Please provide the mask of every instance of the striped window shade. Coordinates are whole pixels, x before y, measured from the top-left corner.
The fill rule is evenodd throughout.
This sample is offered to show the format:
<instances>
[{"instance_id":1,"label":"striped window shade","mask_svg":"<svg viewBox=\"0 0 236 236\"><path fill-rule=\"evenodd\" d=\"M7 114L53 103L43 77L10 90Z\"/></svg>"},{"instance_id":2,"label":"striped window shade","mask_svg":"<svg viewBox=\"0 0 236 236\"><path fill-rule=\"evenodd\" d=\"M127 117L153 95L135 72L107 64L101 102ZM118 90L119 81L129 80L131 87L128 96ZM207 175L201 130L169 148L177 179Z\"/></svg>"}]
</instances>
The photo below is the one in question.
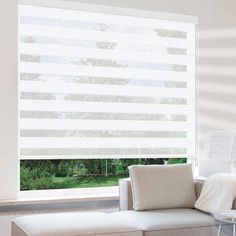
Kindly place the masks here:
<instances>
[{"instance_id":1,"label":"striped window shade","mask_svg":"<svg viewBox=\"0 0 236 236\"><path fill-rule=\"evenodd\" d=\"M150 17L105 13L75 9L65 9L57 7L35 6L23 4L19 6L20 23L19 51L20 55L19 70L19 90L20 94L19 109L20 116L19 121L20 136L19 143L20 159L49 159L146 158L193 157L196 151L195 138L196 122L195 115L196 111L195 40L196 23Z\"/></svg>"}]
</instances>

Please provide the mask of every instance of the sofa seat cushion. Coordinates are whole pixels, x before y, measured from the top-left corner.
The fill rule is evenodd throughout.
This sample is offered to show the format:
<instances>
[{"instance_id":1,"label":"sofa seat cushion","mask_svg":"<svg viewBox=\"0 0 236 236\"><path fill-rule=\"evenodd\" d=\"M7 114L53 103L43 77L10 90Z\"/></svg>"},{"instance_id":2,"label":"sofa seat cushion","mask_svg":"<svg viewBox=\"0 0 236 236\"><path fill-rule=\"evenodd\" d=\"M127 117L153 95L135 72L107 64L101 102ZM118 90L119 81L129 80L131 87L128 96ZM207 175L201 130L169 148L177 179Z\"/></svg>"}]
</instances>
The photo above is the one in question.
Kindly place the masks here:
<instances>
[{"instance_id":1,"label":"sofa seat cushion","mask_svg":"<svg viewBox=\"0 0 236 236\"><path fill-rule=\"evenodd\" d=\"M133 226L125 221L121 218L114 215L98 212L91 212L87 213L66 213L48 214L44 214L25 216L17 218L12 221L12 236L80 236L88 235L111 236L142 236L142 231L138 230L138 227Z\"/></svg>"},{"instance_id":2,"label":"sofa seat cushion","mask_svg":"<svg viewBox=\"0 0 236 236\"><path fill-rule=\"evenodd\" d=\"M145 231L153 231L168 230L172 230L188 228L196 228L214 226L217 224L214 217L200 211L193 209L168 209L164 210L144 211L126 211L116 212L112 215L118 216L122 219L125 219L126 222L129 222L134 225Z\"/></svg>"}]
</instances>

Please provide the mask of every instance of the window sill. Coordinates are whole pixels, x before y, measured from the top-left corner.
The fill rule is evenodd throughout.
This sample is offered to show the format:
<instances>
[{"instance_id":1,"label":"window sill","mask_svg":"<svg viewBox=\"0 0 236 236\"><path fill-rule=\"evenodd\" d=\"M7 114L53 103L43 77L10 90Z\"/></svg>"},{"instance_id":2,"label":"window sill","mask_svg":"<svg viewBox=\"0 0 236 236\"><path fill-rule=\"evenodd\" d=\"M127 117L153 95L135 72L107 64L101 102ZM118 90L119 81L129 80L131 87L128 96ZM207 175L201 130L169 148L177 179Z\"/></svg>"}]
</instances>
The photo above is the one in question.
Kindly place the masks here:
<instances>
[{"instance_id":1,"label":"window sill","mask_svg":"<svg viewBox=\"0 0 236 236\"><path fill-rule=\"evenodd\" d=\"M52 204L77 202L100 201L115 200L119 200L119 186L114 186L110 187L87 188L74 189L50 190L23 191L20 191L18 199L0 200L0 206L8 206L36 204Z\"/></svg>"}]
</instances>

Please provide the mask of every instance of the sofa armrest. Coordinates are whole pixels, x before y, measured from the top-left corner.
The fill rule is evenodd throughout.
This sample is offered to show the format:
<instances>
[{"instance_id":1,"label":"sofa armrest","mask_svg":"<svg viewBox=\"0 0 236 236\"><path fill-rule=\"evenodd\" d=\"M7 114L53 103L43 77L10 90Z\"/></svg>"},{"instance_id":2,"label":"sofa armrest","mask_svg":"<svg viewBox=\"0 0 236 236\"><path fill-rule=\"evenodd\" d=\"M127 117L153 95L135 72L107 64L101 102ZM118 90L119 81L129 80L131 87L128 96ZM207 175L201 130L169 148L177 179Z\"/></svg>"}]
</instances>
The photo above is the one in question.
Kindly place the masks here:
<instances>
[{"instance_id":1,"label":"sofa armrest","mask_svg":"<svg viewBox=\"0 0 236 236\"><path fill-rule=\"evenodd\" d=\"M127 179L120 179L119 182L119 207L120 211L131 210L133 209L133 202L132 195L131 182L130 178L125 178Z\"/></svg>"},{"instance_id":2,"label":"sofa armrest","mask_svg":"<svg viewBox=\"0 0 236 236\"><path fill-rule=\"evenodd\" d=\"M132 193L131 182L130 178L126 178L128 179L120 179L119 184L119 191L120 195L119 206L120 211L131 210L133 209L133 198ZM200 179L194 179L194 184L196 197L197 199L200 195L202 188L204 184L204 180ZM235 205L236 207L236 204Z\"/></svg>"},{"instance_id":3,"label":"sofa armrest","mask_svg":"<svg viewBox=\"0 0 236 236\"><path fill-rule=\"evenodd\" d=\"M201 193L201 191L203 187L205 180L201 179L194 179L194 187L195 191L196 199L198 199Z\"/></svg>"}]
</instances>

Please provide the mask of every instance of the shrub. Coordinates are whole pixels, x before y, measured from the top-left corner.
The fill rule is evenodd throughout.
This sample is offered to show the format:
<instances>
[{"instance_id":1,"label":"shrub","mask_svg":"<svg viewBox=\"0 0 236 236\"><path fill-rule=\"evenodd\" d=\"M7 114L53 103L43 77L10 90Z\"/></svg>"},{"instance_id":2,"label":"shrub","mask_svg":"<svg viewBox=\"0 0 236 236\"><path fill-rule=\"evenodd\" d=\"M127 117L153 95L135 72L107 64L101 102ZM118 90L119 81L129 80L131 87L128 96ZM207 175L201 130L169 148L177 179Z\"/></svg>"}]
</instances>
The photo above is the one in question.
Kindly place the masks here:
<instances>
[{"instance_id":1,"label":"shrub","mask_svg":"<svg viewBox=\"0 0 236 236\"><path fill-rule=\"evenodd\" d=\"M170 158L169 160L168 158L168 164L177 164L186 163L187 161L187 159L185 158L177 158L179 159L174 158Z\"/></svg>"},{"instance_id":2,"label":"shrub","mask_svg":"<svg viewBox=\"0 0 236 236\"><path fill-rule=\"evenodd\" d=\"M20 189L23 190L35 190L46 189L50 189L54 188L54 184L52 178L48 172L44 170L43 172L40 168L33 168L27 167L23 165L20 169Z\"/></svg>"}]
</instances>

